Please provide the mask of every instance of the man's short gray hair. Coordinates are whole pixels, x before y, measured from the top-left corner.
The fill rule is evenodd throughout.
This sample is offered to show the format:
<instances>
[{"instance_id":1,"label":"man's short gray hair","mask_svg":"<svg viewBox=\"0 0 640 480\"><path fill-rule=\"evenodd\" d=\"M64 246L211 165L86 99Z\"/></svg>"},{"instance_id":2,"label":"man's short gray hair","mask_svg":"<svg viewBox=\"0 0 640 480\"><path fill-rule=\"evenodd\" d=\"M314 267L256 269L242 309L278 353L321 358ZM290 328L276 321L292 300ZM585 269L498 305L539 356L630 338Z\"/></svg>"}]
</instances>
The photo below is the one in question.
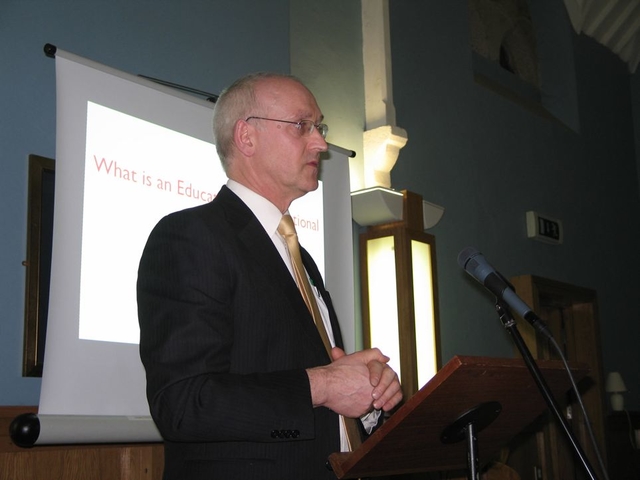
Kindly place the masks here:
<instances>
[{"instance_id":1,"label":"man's short gray hair","mask_svg":"<svg viewBox=\"0 0 640 480\"><path fill-rule=\"evenodd\" d=\"M218 155L225 171L227 170L233 145L234 128L237 121L246 119L249 115L259 116L261 107L258 103L255 93L255 86L266 79L291 79L301 83L299 79L291 75L267 72L258 72L241 77L223 91L216 102L213 113L213 135Z\"/></svg>"}]
</instances>

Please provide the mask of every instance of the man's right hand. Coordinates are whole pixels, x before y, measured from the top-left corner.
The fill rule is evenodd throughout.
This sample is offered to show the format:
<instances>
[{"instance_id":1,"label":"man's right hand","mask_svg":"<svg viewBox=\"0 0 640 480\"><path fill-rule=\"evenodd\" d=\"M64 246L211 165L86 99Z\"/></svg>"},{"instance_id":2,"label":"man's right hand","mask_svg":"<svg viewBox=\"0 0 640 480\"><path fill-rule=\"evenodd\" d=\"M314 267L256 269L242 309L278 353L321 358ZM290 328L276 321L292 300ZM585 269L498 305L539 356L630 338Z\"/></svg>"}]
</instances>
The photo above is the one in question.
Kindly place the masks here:
<instances>
[{"instance_id":1,"label":"man's right hand","mask_svg":"<svg viewBox=\"0 0 640 480\"><path fill-rule=\"evenodd\" d=\"M358 418L374 409L380 409L388 411L395 407L402 399L402 392L397 375L387 364L389 358L382 354L377 348L360 351L349 355L339 348L332 348L333 362L329 365L308 369L307 373L310 381L313 406L323 406L329 408L335 412L348 417Z\"/></svg>"}]
</instances>

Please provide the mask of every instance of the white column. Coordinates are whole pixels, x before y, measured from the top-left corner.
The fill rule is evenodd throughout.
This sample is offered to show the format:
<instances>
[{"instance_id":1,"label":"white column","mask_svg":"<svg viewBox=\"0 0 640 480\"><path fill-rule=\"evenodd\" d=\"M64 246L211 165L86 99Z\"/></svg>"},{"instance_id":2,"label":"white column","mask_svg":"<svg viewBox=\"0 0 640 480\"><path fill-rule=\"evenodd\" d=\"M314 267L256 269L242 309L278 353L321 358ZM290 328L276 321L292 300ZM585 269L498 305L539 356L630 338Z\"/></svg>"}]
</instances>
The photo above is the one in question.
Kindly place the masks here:
<instances>
[{"instance_id":1,"label":"white column","mask_svg":"<svg viewBox=\"0 0 640 480\"><path fill-rule=\"evenodd\" d=\"M366 0L362 4L363 52L366 126L363 136L364 150L364 188L379 186L390 188L390 173L397 160L401 148L407 143L407 132L396 125L395 108L393 104L389 24L388 0Z\"/></svg>"}]
</instances>

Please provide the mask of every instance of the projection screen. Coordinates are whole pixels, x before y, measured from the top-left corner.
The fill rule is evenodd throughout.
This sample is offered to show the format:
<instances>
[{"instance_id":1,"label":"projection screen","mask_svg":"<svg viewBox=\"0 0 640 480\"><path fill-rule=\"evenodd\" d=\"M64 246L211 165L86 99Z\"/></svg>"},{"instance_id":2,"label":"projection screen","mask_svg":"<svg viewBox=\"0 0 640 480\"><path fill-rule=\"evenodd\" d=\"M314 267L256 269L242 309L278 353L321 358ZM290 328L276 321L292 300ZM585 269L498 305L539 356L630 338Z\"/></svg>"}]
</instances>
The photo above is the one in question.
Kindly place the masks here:
<instances>
[{"instance_id":1,"label":"projection screen","mask_svg":"<svg viewBox=\"0 0 640 480\"><path fill-rule=\"evenodd\" d=\"M211 132L212 103L151 81L107 67L58 49L56 53L57 110L56 177L50 300L41 396L38 413L39 433L36 444L161 441L150 417L145 395L145 376L139 357L135 286L138 262L147 237L156 222L167 213L210 201L226 180L217 158ZM324 274L342 324L347 350L354 351L354 301L352 235L348 158L353 152L332 145L322 165L321 188L293 203L291 211L298 221L301 243L310 250ZM332 255L324 257L325 248Z\"/></svg>"}]
</instances>

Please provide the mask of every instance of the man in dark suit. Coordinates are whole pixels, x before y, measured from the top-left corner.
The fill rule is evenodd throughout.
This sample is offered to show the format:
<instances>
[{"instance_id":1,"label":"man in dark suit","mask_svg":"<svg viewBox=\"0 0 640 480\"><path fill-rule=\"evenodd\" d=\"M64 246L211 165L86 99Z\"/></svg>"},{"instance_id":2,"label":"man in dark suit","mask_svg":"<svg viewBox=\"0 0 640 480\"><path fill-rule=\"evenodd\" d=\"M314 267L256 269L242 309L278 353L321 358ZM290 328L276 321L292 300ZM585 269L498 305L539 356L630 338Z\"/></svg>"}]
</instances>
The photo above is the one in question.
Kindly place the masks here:
<instances>
[{"instance_id":1,"label":"man in dark suit","mask_svg":"<svg viewBox=\"0 0 640 480\"><path fill-rule=\"evenodd\" d=\"M327 467L328 455L347 448L347 436L340 416L363 419L365 424L375 424L381 411L390 411L402 398L398 377L387 365L388 359L377 348L345 355L336 316L317 267L307 252L302 249L303 265L315 288L315 299L333 349L328 352L292 274L292 263L277 226L293 200L318 187L319 154L327 149L323 117L313 95L294 77L259 73L239 80L221 95L214 110L214 135L217 149L229 181L211 203L169 215L159 222L150 236L139 265L138 298L141 355L147 374L147 394L152 416L165 441L165 479L328 479L336 477Z\"/></svg>"}]
</instances>

